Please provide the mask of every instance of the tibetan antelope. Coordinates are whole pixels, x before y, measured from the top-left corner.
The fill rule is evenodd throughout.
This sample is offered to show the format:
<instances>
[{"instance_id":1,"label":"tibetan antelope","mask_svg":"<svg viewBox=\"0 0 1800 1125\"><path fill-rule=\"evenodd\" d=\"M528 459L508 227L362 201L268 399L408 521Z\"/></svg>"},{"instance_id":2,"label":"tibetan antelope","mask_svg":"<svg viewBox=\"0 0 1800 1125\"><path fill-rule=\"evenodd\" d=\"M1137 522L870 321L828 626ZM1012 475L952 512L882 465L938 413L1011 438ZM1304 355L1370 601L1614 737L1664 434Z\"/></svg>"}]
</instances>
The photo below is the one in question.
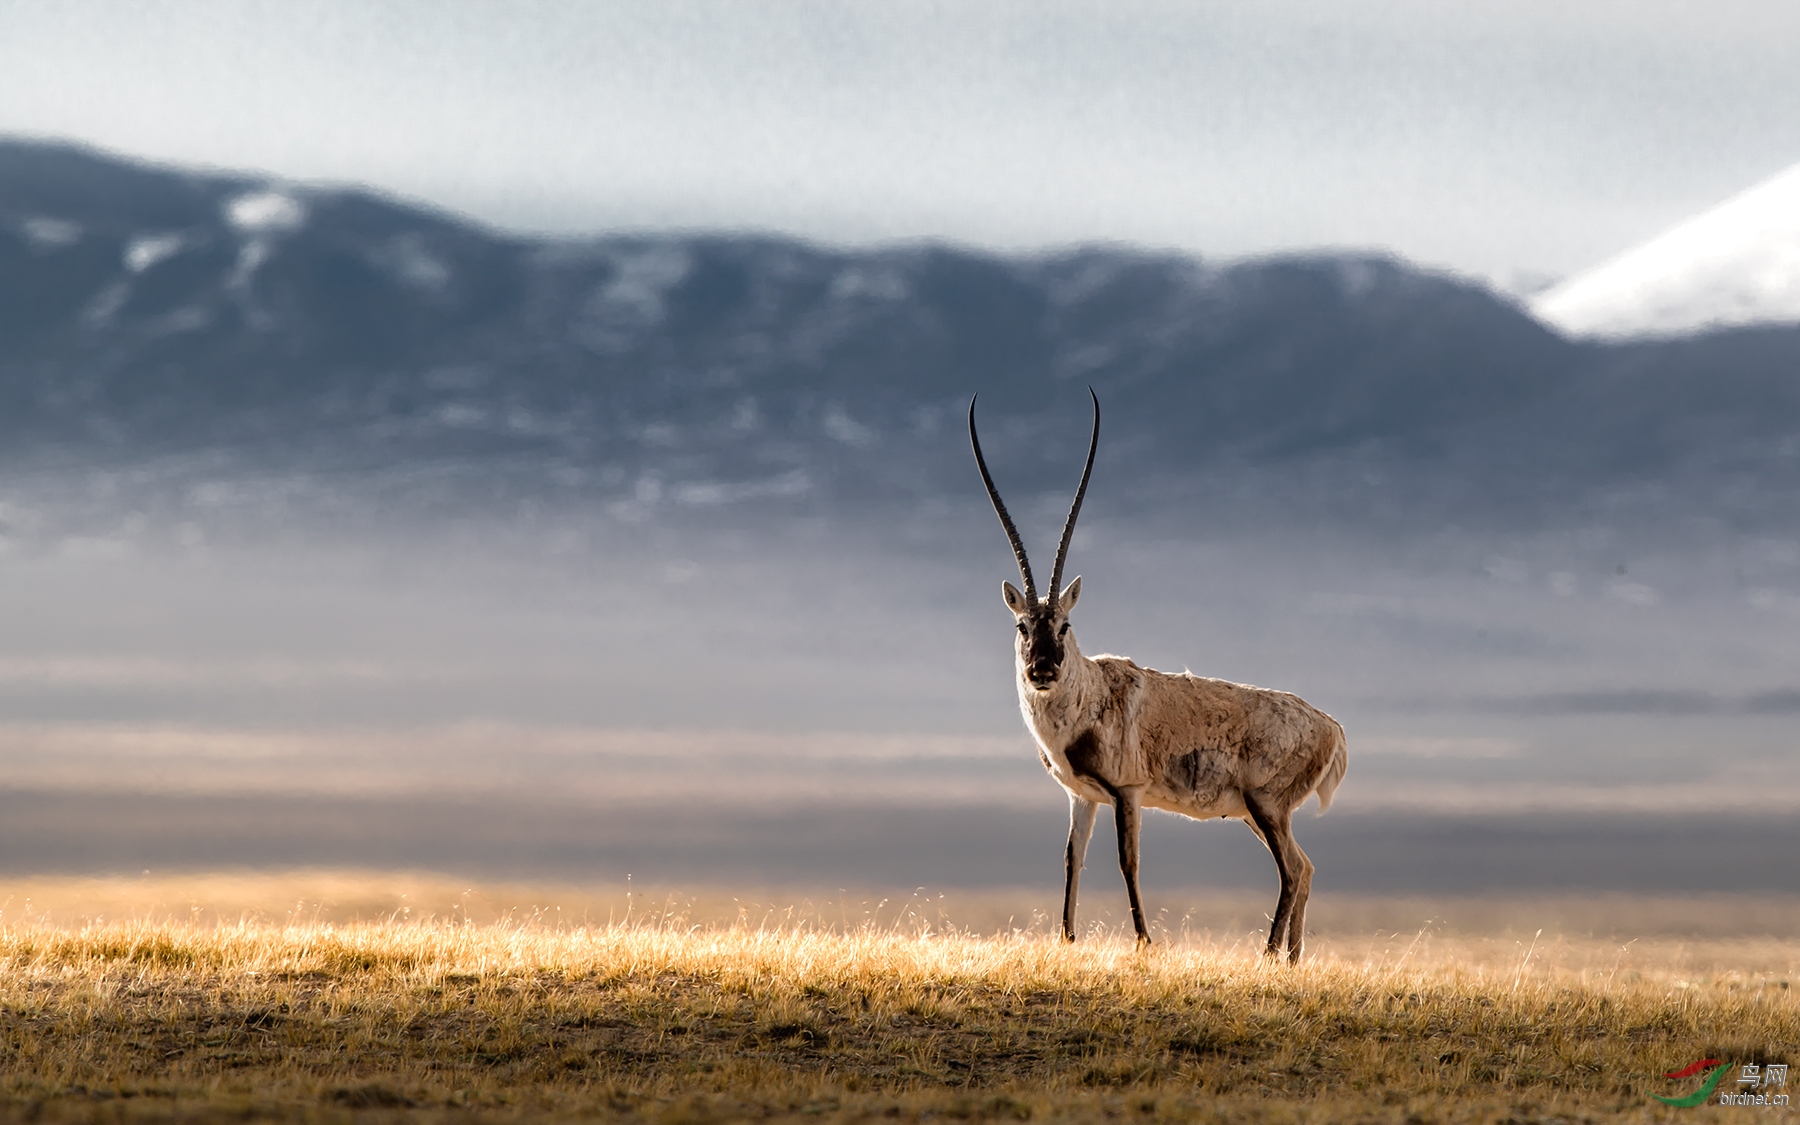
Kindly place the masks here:
<instances>
[{"instance_id":1,"label":"tibetan antelope","mask_svg":"<svg viewBox=\"0 0 1800 1125\"><path fill-rule=\"evenodd\" d=\"M1064 563L1098 448L1099 406L1092 389L1094 418L1088 458L1058 546L1047 597L1039 598L1024 545L985 464L975 426L973 398L969 412L970 439L982 479L1014 552L1025 591L1003 581L1003 599L1016 618L1015 660L1020 707L1045 767L1070 796L1070 828L1065 857L1064 938L1073 942L1079 879L1099 805L1112 806L1121 865L1139 944L1150 943L1138 885L1140 812L1146 805L1196 819L1235 817L1245 820L1270 849L1279 872L1280 890L1266 953L1300 960L1313 865L1294 839L1290 818L1308 796L1317 792L1321 811L1328 807L1347 769L1346 739L1337 721L1291 694L1215 679L1143 669L1126 657L1082 655L1068 619L1082 592L1080 576L1061 590Z\"/></svg>"}]
</instances>

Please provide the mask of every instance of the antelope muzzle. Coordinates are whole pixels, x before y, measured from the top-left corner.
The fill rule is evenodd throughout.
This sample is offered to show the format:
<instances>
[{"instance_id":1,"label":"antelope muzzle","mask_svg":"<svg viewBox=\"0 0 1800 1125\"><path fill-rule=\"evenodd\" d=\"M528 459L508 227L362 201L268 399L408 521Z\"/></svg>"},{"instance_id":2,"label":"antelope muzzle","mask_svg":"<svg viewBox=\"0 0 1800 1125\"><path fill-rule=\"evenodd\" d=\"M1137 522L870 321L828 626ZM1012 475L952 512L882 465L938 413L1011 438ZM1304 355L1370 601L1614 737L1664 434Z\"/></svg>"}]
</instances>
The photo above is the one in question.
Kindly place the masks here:
<instances>
[{"instance_id":1,"label":"antelope muzzle","mask_svg":"<svg viewBox=\"0 0 1800 1125\"><path fill-rule=\"evenodd\" d=\"M1054 631L1050 620L1041 619L1033 625L1026 639L1024 658L1027 679L1037 691L1048 690L1057 680L1065 654L1064 646Z\"/></svg>"}]
</instances>

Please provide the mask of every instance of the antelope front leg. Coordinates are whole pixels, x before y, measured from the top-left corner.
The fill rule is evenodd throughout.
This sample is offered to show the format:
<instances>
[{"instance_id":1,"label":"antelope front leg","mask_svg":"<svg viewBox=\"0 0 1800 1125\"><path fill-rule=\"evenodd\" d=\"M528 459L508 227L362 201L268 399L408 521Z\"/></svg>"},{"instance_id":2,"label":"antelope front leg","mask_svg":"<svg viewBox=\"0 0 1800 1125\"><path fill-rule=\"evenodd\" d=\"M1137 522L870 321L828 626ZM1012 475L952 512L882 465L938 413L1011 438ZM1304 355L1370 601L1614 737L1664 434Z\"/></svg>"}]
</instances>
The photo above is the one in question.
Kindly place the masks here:
<instances>
[{"instance_id":1,"label":"antelope front leg","mask_svg":"<svg viewBox=\"0 0 1800 1125\"><path fill-rule=\"evenodd\" d=\"M1132 787L1115 790L1113 795L1120 864L1127 888L1138 945L1142 946L1151 944L1140 899L1138 874L1139 868L1139 837L1141 820L1140 789Z\"/></svg>"},{"instance_id":2,"label":"antelope front leg","mask_svg":"<svg viewBox=\"0 0 1800 1125\"><path fill-rule=\"evenodd\" d=\"M1065 898L1063 912L1063 931L1065 939L1071 942L1075 940L1075 916L1080 874L1085 862L1085 856L1096 818L1097 803L1070 793L1070 829L1065 858Z\"/></svg>"}]
</instances>

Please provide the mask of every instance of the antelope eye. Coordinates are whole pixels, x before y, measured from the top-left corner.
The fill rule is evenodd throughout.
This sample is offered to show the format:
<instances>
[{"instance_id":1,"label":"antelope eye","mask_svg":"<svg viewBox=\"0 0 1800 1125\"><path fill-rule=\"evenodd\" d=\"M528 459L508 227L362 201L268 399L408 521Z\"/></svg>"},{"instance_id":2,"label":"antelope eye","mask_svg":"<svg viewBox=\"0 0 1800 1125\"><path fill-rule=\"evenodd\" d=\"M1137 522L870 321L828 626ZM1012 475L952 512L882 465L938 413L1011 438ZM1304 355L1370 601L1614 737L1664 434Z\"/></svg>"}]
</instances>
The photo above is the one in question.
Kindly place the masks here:
<instances>
[{"instance_id":1,"label":"antelope eye","mask_svg":"<svg viewBox=\"0 0 1800 1125\"><path fill-rule=\"evenodd\" d=\"M1058 633L1059 636L1066 635L1070 628L1070 623L1065 621L1060 627Z\"/></svg>"},{"instance_id":2,"label":"antelope eye","mask_svg":"<svg viewBox=\"0 0 1800 1125\"><path fill-rule=\"evenodd\" d=\"M1022 621L1017 623L1017 629L1021 635L1028 635L1029 631L1027 625Z\"/></svg>"}]
</instances>

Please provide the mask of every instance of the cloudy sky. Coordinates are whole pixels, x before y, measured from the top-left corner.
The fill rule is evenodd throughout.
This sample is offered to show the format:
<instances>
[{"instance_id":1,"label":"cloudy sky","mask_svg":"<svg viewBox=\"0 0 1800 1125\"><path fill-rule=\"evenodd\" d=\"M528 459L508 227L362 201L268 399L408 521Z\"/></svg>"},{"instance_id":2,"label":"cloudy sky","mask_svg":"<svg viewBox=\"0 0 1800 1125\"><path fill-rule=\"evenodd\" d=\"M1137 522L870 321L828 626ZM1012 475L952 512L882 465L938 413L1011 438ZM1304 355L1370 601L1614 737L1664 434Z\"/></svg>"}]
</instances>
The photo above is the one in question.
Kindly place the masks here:
<instances>
[{"instance_id":1,"label":"cloudy sky","mask_svg":"<svg viewBox=\"0 0 1800 1125\"><path fill-rule=\"evenodd\" d=\"M1800 159L1800 7L1775 3L1562 2L1201 4L1133 3L521 3L0 0L0 133L72 138L155 159L257 169L299 179L365 182L515 228L567 232L634 227L759 228L848 243L939 237L1006 249L1105 239L1233 256L1302 246L1380 248L1517 286L1590 266Z\"/></svg>"}]
</instances>

